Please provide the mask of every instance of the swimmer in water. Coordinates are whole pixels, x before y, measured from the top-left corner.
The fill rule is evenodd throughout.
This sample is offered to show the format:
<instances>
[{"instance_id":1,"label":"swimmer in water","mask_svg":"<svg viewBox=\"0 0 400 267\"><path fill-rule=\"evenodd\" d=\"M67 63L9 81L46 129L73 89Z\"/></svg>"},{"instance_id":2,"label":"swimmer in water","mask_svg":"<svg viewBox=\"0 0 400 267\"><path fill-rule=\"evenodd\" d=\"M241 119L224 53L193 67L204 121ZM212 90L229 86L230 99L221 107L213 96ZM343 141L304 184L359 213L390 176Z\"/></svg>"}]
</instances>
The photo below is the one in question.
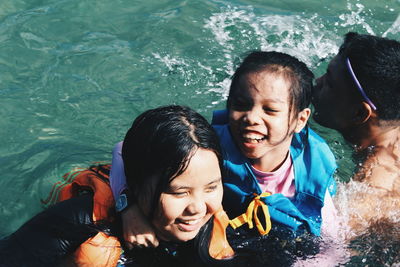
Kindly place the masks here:
<instances>
[{"instance_id":1,"label":"swimmer in water","mask_svg":"<svg viewBox=\"0 0 400 267\"><path fill-rule=\"evenodd\" d=\"M314 120L323 126L339 131L348 142L355 146L355 154L362 159L361 165L348 186L352 188L349 195L349 223L353 234L358 234L364 231L373 222L381 219L385 220L399 216L400 196L400 72L400 42L375 36L350 32L346 35L337 55L330 61L326 73L317 79L312 101L315 108Z\"/></svg>"},{"instance_id":2,"label":"swimmer in water","mask_svg":"<svg viewBox=\"0 0 400 267\"><path fill-rule=\"evenodd\" d=\"M61 266L117 266L117 261L129 262L129 266L199 266L212 266L225 263L233 257L233 251L224 237L228 219L221 206L223 191L221 172L222 159L218 139L211 125L199 114L189 108L180 106L167 106L146 111L137 117L125 137L122 148L122 153L128 185L142 212L152 224L160 243L158 248L137 248L131 251L125 250L121 257L120 230L121 225L119 216L114 213L114 203L109 185L105 183L107 179L98 172L92 173L70 187L71 198L58 203L34 217L14 233L0 241L0 266ZM81 185L83 191L77 192ZM68 193L63 191L61 195Z\"/></svg>"}]
</instances>

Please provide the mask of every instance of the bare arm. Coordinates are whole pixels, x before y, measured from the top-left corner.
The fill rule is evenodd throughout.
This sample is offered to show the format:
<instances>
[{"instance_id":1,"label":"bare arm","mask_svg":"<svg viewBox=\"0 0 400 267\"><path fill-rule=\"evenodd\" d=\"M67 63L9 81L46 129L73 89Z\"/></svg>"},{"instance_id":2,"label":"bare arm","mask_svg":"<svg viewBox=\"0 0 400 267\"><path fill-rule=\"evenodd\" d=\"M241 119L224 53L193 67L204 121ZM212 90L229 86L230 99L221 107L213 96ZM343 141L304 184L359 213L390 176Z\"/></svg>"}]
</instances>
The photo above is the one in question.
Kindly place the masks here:
<instances>
[{"instance_id":1,"label":"bare arm","mask_svg":"<svg viewBox=\"0 0 400 267\"><path fill-rule=\"evenodd\" d=\"M158 247L158 240L154 232L152 225L148 222L146 217L142 213L139 207L135 204L131 204L131 205L122 210L121 213L123 229L123 236L126 242L126 247L131 248L134 246L143 246L147 247L149 246ZM126 187L126 180L121 152L122 148L122 141L121 143L116 144L113 151L112 166L110 176L110 183L115 200L118 202L120 195Z\"/></svg>"}]
</instances>

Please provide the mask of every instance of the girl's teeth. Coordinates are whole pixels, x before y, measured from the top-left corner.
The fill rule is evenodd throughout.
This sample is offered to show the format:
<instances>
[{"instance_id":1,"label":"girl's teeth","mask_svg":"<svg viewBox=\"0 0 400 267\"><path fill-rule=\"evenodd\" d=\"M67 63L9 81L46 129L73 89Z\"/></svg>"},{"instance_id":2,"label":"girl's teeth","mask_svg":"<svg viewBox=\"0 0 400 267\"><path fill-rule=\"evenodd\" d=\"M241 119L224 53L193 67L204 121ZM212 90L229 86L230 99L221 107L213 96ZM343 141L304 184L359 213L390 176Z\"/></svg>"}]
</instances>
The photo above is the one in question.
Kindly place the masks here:
<instances>
[{"instance_id":1,"label":"girl's teeth","mask_svg":"<svg viewBox=\"0 0 400 267\"><path fill-rule=\"evenodd\" d=\"M183 223L189 225L193 225L199 222L199 220L192 220L190 221L180 221Z\"/></svg>"},{"instance_id":2,"label":"girl's teeth","mask_svg":"<svg viewBox=\"0 0 400 267\"><path fill-rule=\"evenodd\" d=\"M243 138L247 141L245 142L254 143L258 143L264 140L266 138L262 137L264 138L253 138L245 137Z\"/></svg>"}]
</instances>

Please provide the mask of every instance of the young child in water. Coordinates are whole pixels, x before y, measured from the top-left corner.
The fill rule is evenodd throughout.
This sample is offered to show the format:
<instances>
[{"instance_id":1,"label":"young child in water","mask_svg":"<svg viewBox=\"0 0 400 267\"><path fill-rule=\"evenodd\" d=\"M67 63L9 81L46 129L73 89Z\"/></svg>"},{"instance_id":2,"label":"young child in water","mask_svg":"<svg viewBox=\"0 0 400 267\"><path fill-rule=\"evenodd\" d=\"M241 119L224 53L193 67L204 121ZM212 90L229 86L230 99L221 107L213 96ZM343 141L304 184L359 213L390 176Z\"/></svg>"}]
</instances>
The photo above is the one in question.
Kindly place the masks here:
<instances>
[{"instance_id":1,"label":"young child in water","mask_svg":"<svg viewBox=\"0 0 400 267\"><path fill-rule=\"evenodd\" d=\"M335 212L331 196L334 190L334 181L333 176L336 166L334 156L325 142L306 125L311 112L309 108L311 97L313 75L306 65L295 58L284 53L256 51L249 54L234 73L227 103L227 110L214 112L213 125L219 135L224 154L224 208L231 218L240 216L238 225L245 223L253 224L250 219L254 213L256 225L258 220L257 212L247 208L260 205L260 200L268 205L268 210L263 212L265 217L270 217L273 225L277 228L289 229L294 235L305 231L315 235L320 235L321 226L331 225ZM124 228L125 239L134 244L158 245L148 224L139 224ZM114 193L118 200L123 187L119 185L123 179L123 170L118 159L118 148L114 153L112 174ZM122 213L122 218L137 218L140 214L134 205Z\"/></svg>"},{"instance_id":2,"label":"young child in water","mask_svg":"<svg viewBox=\"0 0 400 267\"><path fill-rule=\"evenodd\" d=\"M399 213L400 197L400 148L400 42L375 36L350 32L346 35L337 55L330 62L326 73L317 79L317 83L313 96L313 102L316 111L314 115L315 121L326 127L339 131L345 139L355 146L357 156L362 159L359 169L350 183L346 185L350 206L344 208L349 215L349 221L353 234L358 234L366 230L374 221L381 220L398 221Z\"/></svg>"},{"instance_id":3,"label":"young child in water","mask_svg":"<svg viewBox=\"0 0 400 267\"><path fill-rule=\"evenodd\" d=\"M222 159L218 138L210 124L199 114L189 108L180 106L165 106L146 111L136 118L126 135L122 149L122 155L126 173L128 188L132 192L146 219L152 223L155 233L162 244L157 248L149 249L139 248L122 254L119 215L114 213L114 203L108 182L106 168L96 167L68 176L72 180L70 185L63 185L57 195L62 201L37 215L8 237L0 241L0 266L117 266L117 262L125 262L127 266L199 266L215 266L233 260L233 251L225 238L225 230L228 219L221 206L223 191L221 172Z\"/></svg>"}]
</instances>

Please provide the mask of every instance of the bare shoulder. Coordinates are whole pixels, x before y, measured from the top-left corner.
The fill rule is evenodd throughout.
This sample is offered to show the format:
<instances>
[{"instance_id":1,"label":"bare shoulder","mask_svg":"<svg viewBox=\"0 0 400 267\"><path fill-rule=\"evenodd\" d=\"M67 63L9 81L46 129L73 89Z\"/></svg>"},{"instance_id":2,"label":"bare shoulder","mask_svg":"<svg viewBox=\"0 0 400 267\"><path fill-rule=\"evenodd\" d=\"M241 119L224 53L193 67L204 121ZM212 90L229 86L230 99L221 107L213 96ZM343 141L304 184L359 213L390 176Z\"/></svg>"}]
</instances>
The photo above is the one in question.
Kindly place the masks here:
<instances>
[{"instance_id":1,"label":"bare shoulder","mask_svg":"<svg viewBox=\"0 0 400 267\"><path fill-rule=\"evenodd\" d=\"M385 149L372 154L364 161L358 172L354 175L354 180L359 181L365 183L374 188L383 190L389 192L394 192L399 190L400 156L393 151L389 151Z\"/></svg>"},{"instance_id":2,"label":"bare shoulder","mask_svg":"<svg viewBox=\"0 0 400 267\"><path fill-rule=\"evenodd\" d=\"M363 162L358 171L347 185L344 191L346 196L347 202L345 209L347 209L348 225L352 228L353 232L361 233L367 229L371 225L378 221L383 220L393 221L393 219L400 217L400 210L394 207L400 207L400 149L393 146L387 147L375 147L368 155Z\"/></svg>"},{"instance_id":3,"label":"bare shoulder","mask_svg":"<svg viewBox=\"0 0 400 267\"><path fill-rule=\"evenodd\" d=\"M389 191L384 189L373 187L363 182L352 181L347 185L346 192L347 204L345 208L348 215L348 222L354 233L358 234L362 232L375 222L383 219L387 220L391 220L400 216L400 212L396 207L400 207L400 196L398 191Z\"/></svg>"}]
</instances>

